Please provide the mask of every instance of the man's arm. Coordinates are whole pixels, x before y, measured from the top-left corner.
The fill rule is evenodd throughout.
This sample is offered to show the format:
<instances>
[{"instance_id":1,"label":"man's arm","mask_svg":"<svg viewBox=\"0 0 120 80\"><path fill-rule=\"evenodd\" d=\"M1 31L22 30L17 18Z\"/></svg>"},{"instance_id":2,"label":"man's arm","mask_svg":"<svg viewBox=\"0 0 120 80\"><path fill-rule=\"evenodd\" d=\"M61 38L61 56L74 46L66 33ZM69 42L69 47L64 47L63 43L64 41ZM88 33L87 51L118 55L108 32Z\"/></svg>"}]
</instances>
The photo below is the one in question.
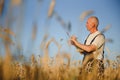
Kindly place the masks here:
<instances>
[{"instance_id":1,"label":"man's arm","mask_svg":"<svg viewBox=\"0 0 120 80\"><path fill-rule=\"evenodd\" d=\"M71 41L75 47L82 49L83 51L90 52L94 51L98 48L96 46L92 44L93 45L86 45L82 44L79 42L77 40L75 36L72 36L71 39Z\"/></svg>"}]
</instances>

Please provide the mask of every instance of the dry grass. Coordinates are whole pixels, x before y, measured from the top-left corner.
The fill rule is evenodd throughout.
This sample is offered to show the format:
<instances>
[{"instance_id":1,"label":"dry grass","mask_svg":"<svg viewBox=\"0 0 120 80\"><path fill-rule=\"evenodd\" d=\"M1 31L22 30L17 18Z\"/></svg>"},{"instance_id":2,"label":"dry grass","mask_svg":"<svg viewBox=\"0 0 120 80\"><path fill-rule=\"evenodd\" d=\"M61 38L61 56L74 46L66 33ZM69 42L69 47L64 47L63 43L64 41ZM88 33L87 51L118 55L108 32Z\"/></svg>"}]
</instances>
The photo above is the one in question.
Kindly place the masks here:
<instances>
[{"instance_id":1,"label":"dry grass","mask_svg":"<svg viewBox=\"0 0 120 80\"><path fill-rule=\"evenodd\" d=\"M76 62L70 64L69 59L70 59L68 55L66 54L64 54L60 56L57 55L55 59L51 60L49 59L51 58L43 58L39 60L42 60L42 64L41 62L38 66L38 63L36 61L35 56L34 58L32 54L30 65L26 62L21 64L21 63L14 60L9 60L11 59L9 55L8 57L3 59L1 57L0 60L1 58L0 65L0 80L97 80L96 72L94 71L91 73L90 74L88 73L82 72L84 73L79 74L81 67L80 63ZM104 76L104 80L119 80L120 78L120 72L119 74L120 68L120 64L117 62L108 60L104 63L106 64L104 75L106 76ZM67 59L68 59L68 63L64 63L66 62L62 59L67 56L66 60ZM79 65L76 65L77 64Z\"/></svg>"},{"instance_id":2,"label":"dry grass","mask_svg":"<svg viewBox=\"0 0 120 80\"><path fill-rule=\"evenodd\" d=\"M4 57L0 57L0 80L96 80L98 79L96 71L94 71L91 73L90 74L83 71L80 75L81 66L81 62L79 61L71 61L71 57L70 57L69 53L64 52L60 52L60 49L57 54L54 58L50 58L49 53L48 47L52 41L53 42L58 46L56 47L60 48L58 43L54 40L56 39L52 39L47 42L46 40L46 44L43 47L45 48L42 48L44 52L44 56L43 57L39 57L39 59L37 59L33 54L30 59L31 61L28 63L27 61L23 63L20 63L22 62L16 60L12 57L11 52L9 48L11 44L5 42L4 45L5 45L6 55ZM115 61L107 60L104 61L105 67L104 78L101 80L119 80L120 78L120 72L119 74L120 68L120 57L118 56L117 56ZM9 40L8 41L9 43Z\"/></svg>"},{"instance_id":3,"label":"dry grass","mask_svg":"<svg viewBox=\"0 0 120 80\"><path fill-rule=\"evenodd\" d=\"M60 47L61 49L61 45L53 38L49 40L48 41L47 35L45 35L42 42L40 46L40 50L42 50L44 54L43 56L39 56L39 59L37 59L33 54L30 58L31 61L27 62L28 61L24 61L22 64L20 60L15 60L11 52L11 48L10 48L13 43L12 38L9 36L14 36L15 34L10 30L4 30L3 28L3 32L0 33L1 36L0 37L2 40L4 45L5 51L5 55L4 57L0 57L0 80L98 80L97 74L95 70L91 73L86 73L82 68L81 61L71 61L71 57L69 53L65 52L61 52ZM105 67L104 78L100 79L103 80L120 80L120 56L118 56L117 55L116 60L112 61L110 60L106 60L104 61ZM56 57L51 58L49 55L49 46L52 42L56 45L58 49L57 53L58 54L54 56ZM35 29L33 29L32 36L33 41L34 41L36 34L36 32L35 34L37 28L35 26ZM24 55L22 57L21 59L24 59ZM19 56L15 58L18 58L22 56ZM82 72L82 73L79 72L83 71Z\"/></svg>"}]
</instances>

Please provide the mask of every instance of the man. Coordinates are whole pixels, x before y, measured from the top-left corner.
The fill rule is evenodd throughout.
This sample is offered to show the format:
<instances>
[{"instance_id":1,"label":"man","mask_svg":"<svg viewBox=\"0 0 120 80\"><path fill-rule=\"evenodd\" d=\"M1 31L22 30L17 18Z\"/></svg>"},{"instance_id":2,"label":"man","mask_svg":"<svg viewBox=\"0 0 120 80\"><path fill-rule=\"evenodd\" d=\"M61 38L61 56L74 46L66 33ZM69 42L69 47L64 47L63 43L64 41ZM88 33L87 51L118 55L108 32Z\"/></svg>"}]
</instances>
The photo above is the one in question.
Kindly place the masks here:
<instances>
[{"instance_id":1,"label":"man","mask_svg":"<svg viewBox=\"0 0 120 80\"><path fill-rule=\"evenodd\" d=\"M99 71L103 72L104 70L103 60L104 56L104 52L105 38L103 34L98 31L99 20L98 19L96 16L92 16L90 17L89 17L86 23L86 27L87 29L90 33L85 41L85 43L83 44L77 41L77 40L76 36L73 35L70 40L72 45L74 45L78 50L79 48L80 53L84 55L83 61L82 62L82 66L85 67L89 65L87 64L94 62L94 61L98 62L99 66L98 67Z\"/></svg>"}]
</instances>

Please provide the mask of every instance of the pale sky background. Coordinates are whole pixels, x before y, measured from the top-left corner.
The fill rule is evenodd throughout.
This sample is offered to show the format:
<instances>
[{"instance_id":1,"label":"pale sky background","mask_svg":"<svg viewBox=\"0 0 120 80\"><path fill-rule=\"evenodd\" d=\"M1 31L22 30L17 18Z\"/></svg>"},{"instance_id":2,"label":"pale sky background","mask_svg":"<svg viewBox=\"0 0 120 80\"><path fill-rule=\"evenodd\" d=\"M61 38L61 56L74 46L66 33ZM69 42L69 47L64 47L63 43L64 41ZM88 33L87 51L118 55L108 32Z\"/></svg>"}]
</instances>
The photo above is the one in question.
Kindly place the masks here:
<instances>
[{"instance_id":1,"label":"pale sky background","mask_svg":"<svg viewBox=\"0 0 120 80\"><path fill-rule=\"evenodd\" d=\"M23 50L23 52L22 52L25 56L29 56L33 53L36 55L43 55L39 48L40 48L40 45L46 30L46 26L47 26L49 37L49 41L53 36L59 44L62 45L61 51L65 51L69 53L70 54L72 59L78 59L82 60L83 56L79 54L73 46L69 47L67 43L68 38L69 39L62 25L56 20L55 16L52 17L48 20L47 16L51 0L23 0L23 3L19 6L11 7L10 2L10 0L5 0L5 3L3 13L1 17L0 15L0 24L4 27L8 26L7 25L16 33L17 37L13 39L16 44L18 43L18 40L22 46ZM72 26L70 34L72 35L76 35L77 36L79 41L83 43L85 39L89 33L86 28L85 25L87 18L94 15L95 17L96 15L99 19L100 24L99 25L99 29L100 31L105 27L108 25L111 25L110 29L103 34L107 37L106 38L114 39L112 43L106 43L106 47L110 49L110 54L105 48L105 56L106 56L110 59L115 59L116 56L120 54L120 36L119 38L120 30L120 15L119 17L120 11L120 1L118 0L56 0L56 4L54 10L60 15L63 20L67 23L70 21ZM52 43L49 47L50 51L49 55L50 57L54 57L57 53L57 49L58 49L55 44ZM33 43L32 41L30 37L31 37L31 32L33 27L33 23L36 23L37 29L37 33L35 41ZM95 12L89 16L85 17L84 21L82 23L80 20L80 15L85 11L89 11L87 10L92 10ZM5 54L3 52L3 48L1 48L1 54ZM14 48L12 49L16 49L16 45L12 47ZM14 52L16 51L13 50L14 54L19 54ZM61 42L61 38L63 39ZM8 21L8 23L5 22ZM12 16L12 20L11 18ZM20 34L19 32L20 30Z\"/></svg>"}]
</instances>

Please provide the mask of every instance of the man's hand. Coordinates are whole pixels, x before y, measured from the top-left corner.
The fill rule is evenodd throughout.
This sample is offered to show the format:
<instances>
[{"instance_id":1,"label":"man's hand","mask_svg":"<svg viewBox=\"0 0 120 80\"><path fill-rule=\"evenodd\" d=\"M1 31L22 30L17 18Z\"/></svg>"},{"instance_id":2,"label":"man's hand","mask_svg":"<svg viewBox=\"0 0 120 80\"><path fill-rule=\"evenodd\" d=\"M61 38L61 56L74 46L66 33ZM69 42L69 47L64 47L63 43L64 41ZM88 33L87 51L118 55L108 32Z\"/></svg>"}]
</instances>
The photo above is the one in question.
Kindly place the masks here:
<instances>
[{"instance_id":1,"label":"man's hand","mask_svg":"<svg viewBox=\"0 0 120 80\"><path fill-rule=\"evenodd\" d=\"M73 40L77 40L77 37L73 35L74 36L71 36L72 41Z\"/></svg>"},{"instance_id":2,"label":"man's hand","mask_svg":"<svg viewBox=\"0 0 120 80\"><path fill-rule=\"evenodd\" d=\"M75 45L75 43L77 40L76 36L72 35L74 36L71 36L70 41L72 45Z\"/></svg>"}]
</instances>

